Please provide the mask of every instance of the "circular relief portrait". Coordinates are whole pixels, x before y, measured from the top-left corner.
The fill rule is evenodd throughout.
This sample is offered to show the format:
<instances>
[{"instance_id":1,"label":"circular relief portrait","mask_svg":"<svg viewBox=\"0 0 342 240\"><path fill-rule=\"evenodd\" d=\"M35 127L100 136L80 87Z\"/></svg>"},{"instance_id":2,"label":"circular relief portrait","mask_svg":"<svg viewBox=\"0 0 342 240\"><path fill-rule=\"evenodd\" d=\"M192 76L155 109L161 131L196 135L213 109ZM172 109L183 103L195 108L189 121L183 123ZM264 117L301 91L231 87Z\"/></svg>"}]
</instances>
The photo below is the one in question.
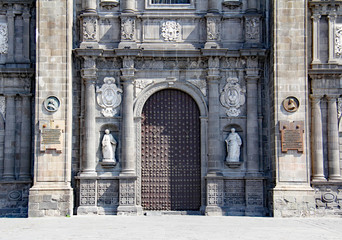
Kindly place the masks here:
<instances>
[{"instance_id":1,"label":"circular relief portrait","mask_svg":"<svg viewBox=\"0 0 342 240\"><path fill-rule=\"evenodd\" d=\"M51 112L55 112L59 109L60 105L60 100L55 96L50 96L46 98L44 102L44 106L47 111Z\"/></svg>"},{"instance_id":2,"label":"circular relief portrait","mask_svg":"<svg viewBox=\"0 0 342 240\"><path fill-rule=\"evenodd\" d=\"M288 112L296 112L298 110L299 106L299 100L295 97L289 96L291 97L287 97L283 102L283 105L284 109Z\"/></svg>"}]
</instances>

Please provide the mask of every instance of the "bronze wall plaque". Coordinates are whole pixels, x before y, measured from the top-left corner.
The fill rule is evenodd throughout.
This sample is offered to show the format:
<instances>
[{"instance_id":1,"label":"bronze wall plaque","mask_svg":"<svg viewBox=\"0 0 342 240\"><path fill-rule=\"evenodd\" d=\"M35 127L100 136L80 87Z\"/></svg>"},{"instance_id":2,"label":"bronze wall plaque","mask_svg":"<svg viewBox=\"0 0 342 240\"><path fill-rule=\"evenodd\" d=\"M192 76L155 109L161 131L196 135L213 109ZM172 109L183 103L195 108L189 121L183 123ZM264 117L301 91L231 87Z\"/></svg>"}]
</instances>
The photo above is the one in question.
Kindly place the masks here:
<instances>
[{"instance_id":1,"label":"bronze wall plaque","mask_svg":"<svg viewBox=\"0 0 342 240\"><path fill-rule=\"evenodd\" d=\"M40 152L44 152L48 150L55 150L56 152L61 153L62 151L63 140L64 126L64 121L62 120L41 120L39 124L40 136Z\"/></svg>"},{"instance_id":2,"label":"bronze wall plaque","mask_svg":"<svg viewBox=\"0 0 342 240\"><path fill-rule=\"evenodd\" d=\"M304 122L302 121L296 121L292 122L286 121L280 121L279 124L281 135L281 144L282 152L286 154L288 150L296 150L301 153L305 152L304 151L303 137L304 129Z\"/></svg>"}]
</instances>

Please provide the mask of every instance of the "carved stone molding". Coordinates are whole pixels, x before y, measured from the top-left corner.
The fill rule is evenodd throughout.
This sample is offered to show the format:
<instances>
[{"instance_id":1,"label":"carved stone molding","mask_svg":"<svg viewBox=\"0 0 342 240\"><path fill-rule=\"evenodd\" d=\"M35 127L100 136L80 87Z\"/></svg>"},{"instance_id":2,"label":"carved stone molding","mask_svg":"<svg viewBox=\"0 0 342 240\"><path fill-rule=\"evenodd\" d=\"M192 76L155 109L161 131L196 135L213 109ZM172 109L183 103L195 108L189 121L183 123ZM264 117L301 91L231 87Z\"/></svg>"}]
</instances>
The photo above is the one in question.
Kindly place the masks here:
<instances>
[{"instance_id":1,"label":"carved stone molding","mask_svg":"<svg viewBox=\"0 0 342 240\"><path fill-rule=\"evenodd\" d=\"M199 89L200 89L204 96L208 95L207 94L207 82L204 80L188 80L188 82L195 86Z\"/></svg>"},{"instance_id":2,"label":"carved stone molding","mask_svg":"<svg viewBox=\"0 0 342 240\"><path fill-rule=\"evenodd\" d=\"M342 54L342 25L337 25L335 31L335 52L336 56L341 56Z\"/></svg>"},{"instance_id":3,"label":"carved stone molding","mask_svg":"<svg viewBox=\"0 0 342 240\"><path fill-rule=\"evenodd\" d=\"M106 9L106 10L110 10L119 5L119 0L101 0L100 2L100 6Z\"/></svg>"},{"instance_id":4,"label":"carved stone molding","mask_svg":"<svg viewBox=\"0 0 342 240\"><path fill-rule=\"evenodd\" d=\"M132 40L134 39L135 27L135 20L134 18L124 17L121 20L121 34L122 40Z\"/></svg>"},{"instance_id":5,"label":"carved stone molding","mask_svg":"<svg viewBox=\"0 0 342 240\"><path fill-rule=\"evenodd\" d=\"M5 119L6 109L6 103L5 98L4 96L0 96L0 112L3 118Z\"/></svg>"},{"instance_id":6,"label":"carved stone molding","mask_svg":"<svg viewBox=\"0 0 342 240\"><path fill-rule=\"evenodd\" d=\"M116 108L120 105L122 100L121 93L123 92L122 89L118 88L116 84L115 83L115 79L111 77L107 77L105 78L104 79L104 83L101 88L97 88L97 102L100 107L103 108L101 112L102 113L104 117L111 117L116 116L117 112Z\"/></svg>"},{"instance_id":7,"label":"carved stone molding","mask_svg":"<svg viewBox=\"0 0 342 240\"><path fill-rule=\"evenodd\" d=\"M5 23L0 23L0 54L6 54L8 50L8 31L7 24Z\"/></svg>"},{"instance_id":8,"label":"carved stone molding","mask_svg":"<svg viewBox=\"0 0 342 240\"><path fill-rule=\"evenodd\" d=\"M212 17L208 17L207 20L207 39L210 40L219 40L220 38L220 19Z\"/></svg>"},{"instance_id":9,"label":"carved stone molding","mask_svg":"<svg viewBox=\"0 0 342 240\"><path fill-rule=\"evenodd\" d=\"M246 41L249 42L259 42L260 38L260 18L258 17L246 17L245 19L245 23Z\"/></svg>"},{"instance_id":10,"label":"carved stone molding","mask_svg":"<svg viewBox=\"0 0 342 240\"><path fill-rule=\"evenodd\" d=\"M227 83L224 88L224 89L221 94L220 99L221 104L228 109L226 112L227 116L231 117L235 117L239 115L240 113L240 109L239 109L245 102L245 95L246 89L241 87L238 82L238 78L228 78L227 81L226 79Z\"/></svg>"},{"instance_id":11,"label":"carved stone molding","mask_svg":"<svg viewBox=\"0 0 342 240\"><path fill-rule=\"evenodd\" d=\"M97 24L97 19L94 17L84 17L83 20L83 40L88 41L94 41L96 40Z\"/></svg>"},{"instance_id":12,"label":"carved stone molding","mask_svg":"<svg viewBox=\"0 0 342 240\"><path fill-rule=\"evenodd\" d=\"M181 25L175 21L173 21L169 20L171 21L166 21L162 23L161 32L161 36L163 37L164 41L174 42L178 40L179 40L181 31Z\"/></svg>"},{"instance_id":13,"label":"carved stone molding","mask_svg":"<svg viewBox=\"0 0 342 240\"><path fill-rule=\"evenodd\" d=\"M342 115L342 98L339 98L337 99L338 103L338 118L341 119Z\"/></svg>"}]
</instances>

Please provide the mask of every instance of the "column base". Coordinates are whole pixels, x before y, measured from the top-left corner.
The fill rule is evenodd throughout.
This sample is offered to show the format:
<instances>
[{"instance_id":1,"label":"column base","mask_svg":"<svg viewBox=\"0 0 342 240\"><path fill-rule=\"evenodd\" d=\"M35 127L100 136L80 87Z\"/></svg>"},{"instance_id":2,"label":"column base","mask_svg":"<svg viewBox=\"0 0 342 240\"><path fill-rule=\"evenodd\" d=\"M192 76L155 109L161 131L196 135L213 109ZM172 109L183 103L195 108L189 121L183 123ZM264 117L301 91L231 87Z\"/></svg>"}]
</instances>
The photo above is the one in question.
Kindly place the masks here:
<instances>
[{"instance_id":1,"label":"column base","mask_svg":"<svg viewBox=\"0 0 342 240\"><path fill-rule=\"evenodd\" d=\"M88 171L90 172L84 171L80 173L80 177L97 177L97 173L93 171Z\"/></svg>"},{"instance_id":2,"label":"column base","mask_svg":"<svg viewBox=\"0 0 342 240\"><path fill-rule=\"evenodd\" d=\"M312 178L312 182L324 182L328 180L323 176L315 176Z\"/></svg>"},{"instance_id":3,"label":"column base","mask_svg":"<svg viewBox=\"0 0 342 240\"><path fill-rule=\"evenodd\" d=\"M216 42L206 42L204 48L207 49L219 49L220 47L220 45Z\"/></svg>"},{"instance_id":4,"label":"column base","mask_svg":"<svg viewBox=\"0 0 342 240\"><path fill-rule=\"evenodd\" d=\"M205 209L205 215L208 216L223 216L224 214L222 208L218 206L207 206Z\"/></svg>"},{"instance_id":5,"label":"column base","mask_svg":"<svg viewBox=\"0 0 342 240\"><path fill-rule=\"evenodd\" d=\"M117 209L117 215L124 216L138 216L143 215L143 210L141 206L119 206Z\"/></svg>"},{"instance_id":6,"label":"column base","mask_svg":"<svg viewBox=\"0 0 342 240\"><path fill-rule=\"evenodd\" d=\"M77 215L98 215L98 207L94 206L79 206L77 209Z\"/></svg>"},{"instance_id":7,"label":"column base","mask_svg":"<svg viewBox=\"0 0 342 240\"><path fill-rule=\"evenodd\" d=\"M28 217L42 217L47 216L60 217L71 216L73 213L73 189L69 187L51 186L47 187L37 187L33 186L29 191L29 200L28 213Z\"/></svg>"},{"instance_id":8,"label":"column base","mask_svg":"<svg viewBox=\"0 0 342 240\"><path fill-rule=\"evenodd\" d=\"M342 177L339 175L335 175L337 176L331 175L333 176L329 176L329 181L332 182L342 182Z\"/></svg>"}]
</instances>

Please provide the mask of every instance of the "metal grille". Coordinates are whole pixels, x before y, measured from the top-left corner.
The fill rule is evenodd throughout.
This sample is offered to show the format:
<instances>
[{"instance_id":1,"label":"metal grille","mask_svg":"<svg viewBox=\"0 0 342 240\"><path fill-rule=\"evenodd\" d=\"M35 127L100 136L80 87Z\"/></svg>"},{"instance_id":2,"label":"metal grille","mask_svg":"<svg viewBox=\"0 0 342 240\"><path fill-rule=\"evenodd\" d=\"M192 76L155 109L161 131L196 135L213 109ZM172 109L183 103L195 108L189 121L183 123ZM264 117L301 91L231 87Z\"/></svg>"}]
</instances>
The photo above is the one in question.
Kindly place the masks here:
<instances>
[{"instance_id":1,"label":"metal grille","mask_svg":"<svg viewBox=\"0 0 342 240\"><path fill-rule=\"evenodd\" d=\"M177 90L164 90L154 94L149 98L144 107L143 112L141 140L142 178L142 205L145 210L192 210L196 211L200 209L201 183L200 158L200 131L199 110L197 105L191 97L185 93Z\"/></svg>"}]
</instances>

